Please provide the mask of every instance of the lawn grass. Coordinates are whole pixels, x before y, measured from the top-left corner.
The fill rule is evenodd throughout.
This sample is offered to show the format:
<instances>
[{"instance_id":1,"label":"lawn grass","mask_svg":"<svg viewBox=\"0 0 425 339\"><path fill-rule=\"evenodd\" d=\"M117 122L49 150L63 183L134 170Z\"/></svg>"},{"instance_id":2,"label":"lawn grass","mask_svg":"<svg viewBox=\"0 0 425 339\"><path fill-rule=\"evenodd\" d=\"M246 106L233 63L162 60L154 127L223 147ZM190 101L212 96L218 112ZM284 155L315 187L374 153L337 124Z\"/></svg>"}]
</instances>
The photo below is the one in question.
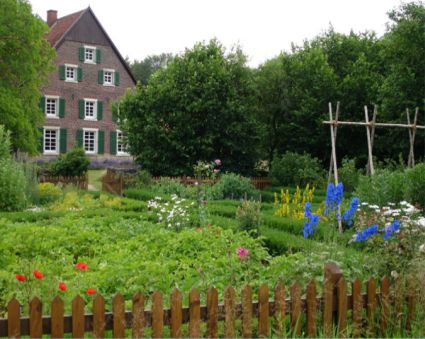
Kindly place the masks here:
<instances>
[{"instance_id":1,"label":"lawn grass","mask_svg":"<svg viewBox=\"0 0 425 339\"><path fill-rule=\"evenodd\" d=\"M106 170L104 169L93 169L88 171L89 189L91 188L92 190L101 191L102 189L102 185L101 178L106 174Z\"/></svg>"}]
</instances>

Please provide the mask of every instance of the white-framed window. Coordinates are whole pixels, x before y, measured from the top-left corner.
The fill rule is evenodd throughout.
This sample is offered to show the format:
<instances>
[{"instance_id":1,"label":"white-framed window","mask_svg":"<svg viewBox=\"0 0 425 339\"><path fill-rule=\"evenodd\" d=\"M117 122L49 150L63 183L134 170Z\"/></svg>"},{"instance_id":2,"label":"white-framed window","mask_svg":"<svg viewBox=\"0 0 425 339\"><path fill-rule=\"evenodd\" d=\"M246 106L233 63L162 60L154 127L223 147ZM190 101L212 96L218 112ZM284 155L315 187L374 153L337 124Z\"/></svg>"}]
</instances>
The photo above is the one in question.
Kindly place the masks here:
<instances>
[{"instance_id":1,"label":"white-framed window","mask_svg":"<svg viewBox=\"0 0 425 339\"><path fill-rule=\"evenodd\" d=\"M77 65L65 64L65 81L72 82L77 82L78 80L78 76L77 71L78 67Z\"/></svg>"},{"instance_id":2,"label":"white-framed window","mask_svg":"<svg viewBox=\"0 0 425 339\"><path fill-rule=\"evenodd\" d=\"M84 46L84 62L87 63L96 63L96 47L90 46Z\"/></svg>"},{"instance_id":3,"label":"white-framed window","mask_svg":"<svg viewBox=\"0 0 425 339\"><path fill-rule=\"evenodd\" d=\"M59 97L57 96L45 96L45 111L46 117L51 118L58 118L59 116Z\"/></svg>"},{"instance_id":4,"label":"white-framed window","mask_svg":"<svg viewBox=\"0 0 425 339\"><path fill-rule=\"evenodd\" d=\"M60 128L58 127L44 127L43 134L43 153L46 154L59 154L59 132Z\"/></svg>"},{"instance_id":5,"label":"white-framed window","mask_svg":"<svg viewBox=\"0 0 425 339\"><path fill-rule=\"evenodd\" d=\"M97 120L97 99L84 99L84 119L87 120Z\"/></svg>"},{"instance_id":6,"label":"white-framed window","mask_svg":"<svg viewBox=\"0 0 425 339\"><path fill-rule=\"evenodd\" d=\"M98 129L92 129L84 128L83 131L83 147L86 153L89 154L97 154L98 150Z\"/></svg>"},{"instance_id":7,"label":"white-framed window","mask_svg":"<svg viewBox=\"0 0 425 339\"><path fill-rule=\"evenodd\" d=\"M104 69L103 74L103 85L110 86L114 86L115 82L115 70L109 69Z\"/></svg>"},{"instance_id":8,"label":"white-framed window","mask_svg":"<svg viewBox=\"0 0 425 339\"><path fill-rule=\"evenodd\" d=\"M124 134L122 131L118 130L117 131L117 155L122 156L128 156L129 154L127 151L127 149L124 138Z\"/></svg>"}]
</instances>

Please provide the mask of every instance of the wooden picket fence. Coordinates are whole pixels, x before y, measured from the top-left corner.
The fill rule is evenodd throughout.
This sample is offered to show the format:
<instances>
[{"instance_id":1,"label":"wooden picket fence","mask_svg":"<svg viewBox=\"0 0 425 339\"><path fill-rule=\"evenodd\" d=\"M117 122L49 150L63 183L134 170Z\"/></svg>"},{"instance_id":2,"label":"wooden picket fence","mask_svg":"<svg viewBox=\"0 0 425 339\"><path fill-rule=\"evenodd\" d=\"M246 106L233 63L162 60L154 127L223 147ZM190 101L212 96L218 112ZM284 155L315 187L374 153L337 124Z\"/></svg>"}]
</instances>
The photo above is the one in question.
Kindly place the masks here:
<instances>
[{"instance_id":1,"label":"wooden picket fence","mask_svg":"<svg viewBox=\"0 0 425 339\"><path fill-rule=\"evenodd\" d=\"M121 196L126 186L130 186L132 181L131 177L126 175L118 170L112 168L108 168L105 175L101 178L102 184L102 190L113 194ZM185 185L193 185L198 182L203 183L211 183L211 180L199 180L195 178L186 176L181 176L179 177L171 177L169 178L175 180ZM266 187L271 185L270 179L266 177L251 177L250 179L252 184L258 189L263 189ZM161 180L161 176L153 176L151 181L157 182ZM218 181L216 180L214 183Z\"/></svg>"},{"instance_id":2,"label":"wooden picket fence","mask_svg":"<svg viewBox=\"0 0 425 339\"><path fill-rule=\"evenodd\" d=\"M47 182L55 184L55 185L60 184L64 186L69 185L73 185L81 189L83 189L87 190L88 186L88 174L86 173L85 175L81 176L74 176L70 177L62 176L40 175L38 178L39 183Z\"/></svg>"},{"instance_id":3,"label":"wooden picket fence","mask_svg":"<svg viewBox=\"0 0 425 339\"><path fill-rule=\"evenodd\" d=\"M64 302L57 296L50 305L50 316L42 316L42 304L38 298L32 299L29 305L29 317L21 317L21 306L15 298L7 304L7 318L0 319L0 337L18 338L23 335L28 335L32 338L39 338L43 335L49 335L53 338L62 338L66 334L71 334L73 338L83 338L85 334L91 332L94 338L103 338L106 331L112 331L113 338L123 338L127 334L134 338L141 338L147 335L153 338L162 338L166 334L173 338L183 337L198 338L205 336L211 338L223 337L228 338L240 337L247 338L257 337L261 338L270 337L271 333L278 337L290 336L329 337L336 335L340 337L352 336L385 337L390 324L410 330L415 319L417 296L414 280L408 280L407 294L399 280L391 287L386 276L382 279L378 290L374 279L370 278L366 283L365 293L362 293L362 282L357 279L352 282L349 295L347 283L337 268L331 266L330 269L325 268L325 278L320 296L313 280L306 286L305 297L300 283L294 283L289 289L289 298L286 297L286 287L280 283L274 287L274 300L270 299L269 287L265 284L261 285L258 291L258 301L253 302L253 292L251 287L247 285L241 290L241 301L237 303L236 292L233 287L227 287L224 292L224 304L219 304L217 288L208 288L206 305L202 306L199 290L193 289L189 295L189 307L183 307L183 294L176 288L171 295L170 308L164 309L163 295L159 292L154 292L150 299L150 309L145 309L145 297L139 293L133 297L131 311L126 311L124 297L119 293L112 299L112 312L105 312L105 299L99 294L93 300L92 314L85 314L85 302L79 295L72 300L72 315L64 315ZM254 317L259 320L254 328ZM169 326L169 331L164 332L165 326ZM236 320L240 320L240 325L236 326ZM366 309L366 317L362 316Z\"/></svg>"}]
</instances>

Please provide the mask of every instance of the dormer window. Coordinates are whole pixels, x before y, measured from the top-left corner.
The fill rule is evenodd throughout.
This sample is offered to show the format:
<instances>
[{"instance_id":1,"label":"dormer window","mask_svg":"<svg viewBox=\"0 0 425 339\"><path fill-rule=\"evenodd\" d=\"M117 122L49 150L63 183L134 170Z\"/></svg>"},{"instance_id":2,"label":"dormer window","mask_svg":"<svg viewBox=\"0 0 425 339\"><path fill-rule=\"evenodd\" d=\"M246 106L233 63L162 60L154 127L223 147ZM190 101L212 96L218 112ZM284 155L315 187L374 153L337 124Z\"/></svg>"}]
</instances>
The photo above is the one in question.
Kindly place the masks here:
<instances>
[{"instance_id":1,"label":"dormer window","mask_svg":"<svg viewBox=\"0 0 425 339\"><path fill-rule=\"evenodd\" d=\"M96 49L92 47L85 47L85 62L88 63L95 63L95 51Z\"/></svg>"}]
</instances>

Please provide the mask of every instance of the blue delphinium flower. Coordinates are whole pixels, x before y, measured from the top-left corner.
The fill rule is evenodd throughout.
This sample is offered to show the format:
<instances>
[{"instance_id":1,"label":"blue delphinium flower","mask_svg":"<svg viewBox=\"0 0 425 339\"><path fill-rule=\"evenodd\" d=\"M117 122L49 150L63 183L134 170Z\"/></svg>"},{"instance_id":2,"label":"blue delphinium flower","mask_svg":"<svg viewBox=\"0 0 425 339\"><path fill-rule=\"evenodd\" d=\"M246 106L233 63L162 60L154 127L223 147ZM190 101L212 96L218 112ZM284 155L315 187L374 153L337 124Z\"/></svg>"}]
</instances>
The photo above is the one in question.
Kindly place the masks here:
<instances>
[{"instance_id":1,"label":"blue delphinium flower","mask_svg":"<svg viewBox=\"0 0 425 339\"><path fill-rule=\"evenodd\" d=\"M352 218L358 208L360 203L360 199L356 197L355 197L351 200L350 204L349 209L345 211L342 218L346 222L348 226L351 226L353 222Z\"/></svg>"},{"instance_id":2,"label":"blue delphinium flower","mask_svg":"<svg viewBox=\"0 0 425 339\"><path fill-rule=\"evenodd\" d=\"M306 238L313 234L317 227L320 217L319 215L316 215L311 212L311 204L310 202L306 202L304 208L304 215L307 220L304 224L303 232L303 236Z\"/></svg>"},{"instance_id":3,"label":"blue delphinium flower","mask_svg":"<svg viewBox=\"0 0 425 339\"><path fill-rule=\"evenodd\" d=\"M356 240L358 242L362 242L366 240L368 238L372 236L378 232L378 224L377 226L376 224L369 227L362 231L357 233Z\"/></svg>"},{"instance_id":4,"label":"blue delphinium flower","mask_svg":"<svg viewBox=\"0 0 425 339\"><path fill-rule=\"evenodd\" d=\"M337 210L343 199L343 183L341 182L336 185L336 187L333 183L329 183L327 189L325 202L326 206L324 214L327 215L332 211Z\"/></svg>"},{"instance_id":5,"label":"blue delphinium flower","mask_svg":"<svg viewBox=\"0 0 425 339\"><path fill-rule=\"evenodd\" d=\"M392 234L398 230L399 230L400 226L400 221L398 220L394 220L389 226L385 228L384 239L384 240L388 240L391 236Z\"/></svg>"}]
</instances>

